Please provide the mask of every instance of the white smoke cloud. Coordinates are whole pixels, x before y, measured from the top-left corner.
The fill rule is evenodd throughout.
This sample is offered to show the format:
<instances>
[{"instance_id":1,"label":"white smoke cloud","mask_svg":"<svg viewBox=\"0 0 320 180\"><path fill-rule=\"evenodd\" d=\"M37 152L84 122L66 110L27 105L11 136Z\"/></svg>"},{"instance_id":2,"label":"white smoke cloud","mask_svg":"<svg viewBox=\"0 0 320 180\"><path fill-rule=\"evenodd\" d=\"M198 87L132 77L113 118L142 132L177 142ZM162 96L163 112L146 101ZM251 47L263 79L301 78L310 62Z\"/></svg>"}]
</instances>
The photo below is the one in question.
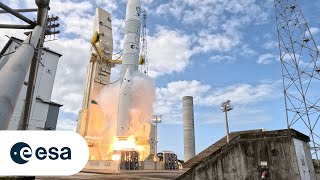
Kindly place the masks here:
<instances>
[{"instance_id":1,"label":"white smoke cloud","mask_svg":"<svg viewBox=\"0 0 320 180\"><path fill-rule=\"evenodd\" d=\"M131 115L131 125L133 129L134 130L140 128L138 127L141 123L150 122L153 114L153 104L155 101L156 97L154 84L151 78L139 72L135 73L133 79L133 84L131 93L132 93Z\"/></svg>"},{"instance_id":2,"label":"white smoke cloud","mask_svg":"<svg viewBox=\"0 0 320 180\"><path fill-rule=\"evenodd\" d=\"M130 124L133 135L138 131L141 124L146 122L150 122L153 114L153 104L155 100L155 89L153 81L147 76L141 73L137 73L133 75L131 89L130 88L131 100L130 109L128 109L128 113L130 113L131 120ZM121 82L117 82L108 86L101 90L101 92L97 100L99 104L103 111L105 120L105 132L104 137L112 137L116 134L119 105L119 97ZM105 138L103 139L109 139Z\"/></svg>"},{"instance_id":3,"label":"white smoke cloud","mask_svg":"<svg viewBox=\"0 0 320 180\"><path fill-rule=\"evenodd\" d=\"M105 136L107 137L111 137L115 135L116 131L117 123L118 107L119 101L120 83L115 83L104 88L101 92L97 99L98 103L102 109L104 114L104 126Z\"/></svg>"}]
</instances>

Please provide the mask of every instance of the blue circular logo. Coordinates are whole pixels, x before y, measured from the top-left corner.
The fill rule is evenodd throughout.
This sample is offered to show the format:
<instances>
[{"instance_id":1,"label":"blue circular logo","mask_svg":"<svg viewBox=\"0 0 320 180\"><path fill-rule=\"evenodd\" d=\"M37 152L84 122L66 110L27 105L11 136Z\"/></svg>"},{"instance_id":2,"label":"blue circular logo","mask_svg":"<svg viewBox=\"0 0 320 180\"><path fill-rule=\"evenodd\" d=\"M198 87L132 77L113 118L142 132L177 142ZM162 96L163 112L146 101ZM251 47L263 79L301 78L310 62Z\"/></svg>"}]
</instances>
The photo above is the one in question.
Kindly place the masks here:
<instances>
[{"instance_id":1,"label":"blue circular logo","mask_svg":"<svg viewBox=\"0 0 320 180\"><path fill-rule=\"evenodd\" d=\"M15 163L20 164L24 164L28 162L30 157L32 156L32 151L31 147L27 144L23 142L18 142L20 143L17 143L12 147L10 152L11 158Z\"/></svg>"}]
</instances>

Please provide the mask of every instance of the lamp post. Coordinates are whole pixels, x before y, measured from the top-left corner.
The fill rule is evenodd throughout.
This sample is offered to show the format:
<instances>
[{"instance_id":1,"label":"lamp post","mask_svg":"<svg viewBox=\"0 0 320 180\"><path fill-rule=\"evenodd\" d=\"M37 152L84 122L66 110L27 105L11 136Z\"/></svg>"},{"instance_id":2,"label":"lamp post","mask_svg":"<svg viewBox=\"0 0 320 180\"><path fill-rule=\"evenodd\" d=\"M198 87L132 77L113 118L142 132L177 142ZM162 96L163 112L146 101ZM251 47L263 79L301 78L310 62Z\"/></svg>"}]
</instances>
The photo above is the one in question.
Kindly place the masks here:
<instances>
[{"instance_id":1,"label":"lamp post","mask_svg":"<svg viewBox=\"0 0 320 180\"><path fill-rule=\"evenodd\" d=\"M228 100L226 101L221 103L221 110L225 113L226 125L227 142L229 142L230 138L229 140L229 130L228 119L227 112L232 110L233 109L231 105L230 104L230 100Z\"/></svg>"},{"instance_id":2,"label":"lamp post","mask_svg":"<svg viewBox=\"0 0 320 180\"><path fill-rule=\"evenodd\" d=\"M155 124L155 160L157 157L157 142L158 144L157 137L157 124L162 122L162 115L154 115L153 118L152 122Z\"/></svg>"}]
</instances>

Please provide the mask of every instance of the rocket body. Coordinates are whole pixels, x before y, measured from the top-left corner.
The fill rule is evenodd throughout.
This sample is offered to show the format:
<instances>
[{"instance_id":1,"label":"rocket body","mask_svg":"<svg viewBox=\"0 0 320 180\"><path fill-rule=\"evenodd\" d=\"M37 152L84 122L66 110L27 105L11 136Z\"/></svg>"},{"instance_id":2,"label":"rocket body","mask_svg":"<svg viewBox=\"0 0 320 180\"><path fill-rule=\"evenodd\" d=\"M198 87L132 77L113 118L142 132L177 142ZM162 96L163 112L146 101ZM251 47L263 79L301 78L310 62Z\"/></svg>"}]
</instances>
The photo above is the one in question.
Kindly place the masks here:
<instances>
[{"instance_id":1,"label":"rocket body","mask_svg":"<svg viewBox=\"0 0 320 180\"><path fill-rule=\"evenodd\" d=\"M140 44L141 22L141 4L140 0L127 0L126 16L125 23L125 33L124 40L122 61L121 78L121 85L120 90L119 105L117 127L117 137L128 137L130 134L130 111L132 95L132 90L131 92L132 84L132 76L138 69L139 64Z\"/></svg>"},{"instance_id":2,"label":"rocket body","mask_svg":"<svg viewBox=\"0 0 320 180\"><path fill-rule=\"evenodd\" d=\"M125 138L129 136L130 134L130 113L129 111L130 109L132 93L131 94L132 82L130 68L129 69L128 67L121 85L120 92L119 108L118 112L117 131L117 137L123 137Z\"/></svg>"},{"instance_id":3,"label":"rocket body","mask_svg":"<svg viewBox=\"0 0 320 180\"><path fill-rule=\"evenodd\" d=\"M125 32L123 49L122 64L121 77L123 78L126 72L127 68L130 68L132 73L138 70L139 57L140 49L140 42L141 20L141 4L140 0L128 0L127 3L126 13L125 28Z\"/></svg>"}]
</instances>

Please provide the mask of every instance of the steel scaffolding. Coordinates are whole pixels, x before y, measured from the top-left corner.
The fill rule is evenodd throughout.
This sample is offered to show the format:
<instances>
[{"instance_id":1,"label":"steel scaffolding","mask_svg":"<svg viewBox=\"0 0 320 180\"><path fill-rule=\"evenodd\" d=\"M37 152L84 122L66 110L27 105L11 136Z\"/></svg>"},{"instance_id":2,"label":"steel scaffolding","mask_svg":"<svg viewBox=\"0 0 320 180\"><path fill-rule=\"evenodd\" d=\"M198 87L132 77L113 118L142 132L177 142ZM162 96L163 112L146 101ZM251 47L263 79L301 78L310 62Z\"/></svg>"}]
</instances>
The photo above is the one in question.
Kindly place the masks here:
<instances>
[{"instance_id":1,"label":"steel scaffolding","mask_svg":"<svg viewBox=\"0 0 320 180\"><path fill-rule=\"evenodd\" d=\"M288 129L294 128L309 135L311 142L310 142L313 158L319 160L318 156L320 140L320 129L319 124L320 112L319 103L320 105L319 86L320 88L319 79L319 66L318 62L319 56L319 51L312 35L309 27L305 19L300 6L298 0L275 0L274 3L275 7L279 45L279 51L281 66L283 81L283 89L285 100L286 117Z\"/></svg>"}]
</instances>

